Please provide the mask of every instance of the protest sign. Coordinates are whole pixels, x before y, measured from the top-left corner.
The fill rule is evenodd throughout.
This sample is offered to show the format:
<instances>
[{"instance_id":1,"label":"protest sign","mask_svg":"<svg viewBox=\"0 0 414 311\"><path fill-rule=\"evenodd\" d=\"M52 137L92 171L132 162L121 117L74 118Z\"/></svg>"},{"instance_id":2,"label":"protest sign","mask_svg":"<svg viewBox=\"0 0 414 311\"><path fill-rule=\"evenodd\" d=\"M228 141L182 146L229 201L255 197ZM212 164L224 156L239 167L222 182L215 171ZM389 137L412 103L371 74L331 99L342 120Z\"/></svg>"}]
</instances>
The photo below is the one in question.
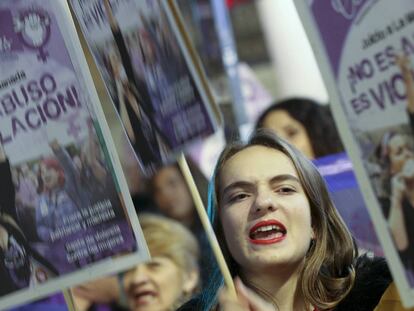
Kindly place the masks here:
<instances>
[{"instance_id":1,"label":"protest sign","mask_svg":"<svg viewBox=\"0 0 414 311\"><path fill-rule=\"evenodd\" d=\"M413 115L414 111L413 82L409 61L414 51L414 9L412 1L406 0L394 1L372 0L346 1L342 0L320 1L297 1L295 2L312 44L331 97L334 115L340 132L354 166L356 175L378 235L405 306L414 306L414 234L413 230L414 212L412 200L413 178Z\"/></svg>"},{"instance_id":2,"label":"protest sign","mask_svg":"<svg viewBox=\"0 0 414 311\"><path fill-rule=\"evenodd\" d=\"M186 145L193 141L207 136L213 133L217 126L211 95L203 74L192 51L188 48L189 44L181 24L177 23L177 13L168 1L143 1L129 0L119 1L97 0L92 1L72 0L70 2L108 90L124 126L130 142L145 172L152 174L158 165L169 161Z\"/></svg>"},{"instance_id":3,"label":"protest sign","mask_svg":"<svg viewBox=\"0 0 414 311\"><path fill-rule=\"evenodd\" d=\"M22 2L4 1L0 2L0 142L1 197L0 232L1 237L0 254L0 309L45 295L103 274L121 270L149 257L139 226L124 177L87 67L66 2L62 0L31 0Z\"/></svg>"}]
</instances>

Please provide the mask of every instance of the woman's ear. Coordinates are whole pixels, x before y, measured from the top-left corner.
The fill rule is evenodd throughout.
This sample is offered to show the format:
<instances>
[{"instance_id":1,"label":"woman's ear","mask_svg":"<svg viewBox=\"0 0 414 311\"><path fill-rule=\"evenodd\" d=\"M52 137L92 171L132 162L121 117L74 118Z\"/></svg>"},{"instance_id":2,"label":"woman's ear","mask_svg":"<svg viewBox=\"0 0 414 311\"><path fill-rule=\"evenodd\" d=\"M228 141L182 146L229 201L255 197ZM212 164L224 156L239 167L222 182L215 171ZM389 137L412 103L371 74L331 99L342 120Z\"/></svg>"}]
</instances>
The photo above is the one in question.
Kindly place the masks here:
<instances>
[{"instance_id":1,"label":"woman's ear","mask_svg":"<svg viewBox=\"0 0 414 311\"><path fill-rule=\"evenodd\" d=\"M183 290L185 294L192 294L196 289L198 285L200 277L199 272L197 269L193 269L190 271L185 273L184 277Z\"/></svg>"}]
</instances>

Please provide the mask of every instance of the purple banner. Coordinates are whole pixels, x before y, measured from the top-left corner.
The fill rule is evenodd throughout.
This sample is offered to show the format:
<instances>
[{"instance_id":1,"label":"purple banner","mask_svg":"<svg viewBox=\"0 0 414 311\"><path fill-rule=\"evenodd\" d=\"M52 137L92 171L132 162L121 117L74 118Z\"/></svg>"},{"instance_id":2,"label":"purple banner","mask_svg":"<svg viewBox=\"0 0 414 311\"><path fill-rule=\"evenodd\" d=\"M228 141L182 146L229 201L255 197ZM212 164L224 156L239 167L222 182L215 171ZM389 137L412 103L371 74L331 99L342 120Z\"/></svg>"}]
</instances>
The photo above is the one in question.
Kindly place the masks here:
<instances>
[{"instance_id":1,"label":"purple banner","mask_svg":"<svg viewBox=\"0 0 414 311\"><path fill-rule=\"evenodd\" d=\"M314 163L324 177L326 181L333 200L337 209L355 238L359 248L366 251L370 251L379 256L384 254L376 235L373 224L371 220L356 179L351 162L345 152L340 154L332 155L316 159Z\"/></svg>"},{"instance_id":2,"label":"purple banner","mask_svg":"<svg viewBox=\"0 0 414 311\"><path fill-rule=\"evenodd\" d=\"M413 66L414 46L414 4L412 0L389 1L385 0L332 0L328 1L316 0L306 3L298 0L297 5L305 23L305 28L309 33L325 79L327 83L338 128L343 135L348 152L353 162L358 180L377 233L405 306L414 306L414 211L412 202L414 177L414 92ZM353 200L359 196L353 196L349 203L353 209L358 206L358 216L348 223L351 228L356 222L360 228L372 225L368 218L359 216L365 214L364 206ZM345 219L351 215L343 213ZM358 227L354 233L358 237Z\"/></svg>"},{"instance_id":3,"label":"purple banner","mask_svg":"<svg viewBox=\"0 0 414 311\"><path fill-rule=\"evenodd\" d=\"M339 63L342 53L343 48L349 29L353 22L353 21L368 0L330 0L330 3L326 3L329 1L313 1L312 7L312 11L323 41L327 43L326 48L328 56L331 62L334 74L337 75Z\"/></svg>"},{"instance_id":4,"label":"purple banner","mask_svg":"<svg viewBox=\"0 0 414 311\"><path fill-rule=\"evenodd\" d=\"M103 135L102 122L97 119L84 74L80 69L83 60L75 58L71 41L74 29L61 28L63 17L68 18L63 6L52 0L0 1L0 35L4 47L5 37L12 47L6 51L0 51L0 167L0 228L1 240L6 242L0 244L0 308L3 309L3 298L8 301L9 294L20 294L28 291L31 295L21 295L21 301L35 297L37 293L29 292L40 286L45 294L43 285L102 262L106 259L123 254L131 254L137 250L137 242L126 211L125 199L120 191L119 179L114 173L114 163L109 155L107 140Z\"/></svg>"}]
</instances>

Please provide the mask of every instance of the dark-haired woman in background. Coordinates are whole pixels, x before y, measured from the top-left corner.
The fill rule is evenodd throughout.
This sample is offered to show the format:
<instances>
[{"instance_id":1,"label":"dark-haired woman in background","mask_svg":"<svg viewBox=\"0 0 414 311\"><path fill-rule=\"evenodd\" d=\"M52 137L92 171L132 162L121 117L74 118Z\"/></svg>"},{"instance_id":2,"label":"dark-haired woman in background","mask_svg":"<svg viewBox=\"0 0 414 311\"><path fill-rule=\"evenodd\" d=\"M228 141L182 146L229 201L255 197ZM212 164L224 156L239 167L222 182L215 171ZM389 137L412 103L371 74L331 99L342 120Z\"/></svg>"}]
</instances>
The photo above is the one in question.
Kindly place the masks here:
<instances>
[{"instance_id":1,"label":"dark-haired woman in background","mask_svg":"<svg viewBox=\"0 0 414 311\"><path fill-rule=\"evenodd\" d=\"M203 283L209 278L211 259L211 250L207 240L206 236L195 208L193 199L189 188L178 164L174 163L159 168L152 177L151 182L151 191L153 199L161 213L168 217L178 221L189 229L197 239L201 250L200 264L201 276ZM207 189L207 180L192 161L188 159L188 164L199 189L201 189L201 194L203 201L206 201L207 194L202 191Z\"/></svg>"},{"instance_id":2,"label":"dark-haired woman in background","mask_svg":"<svg viewBox=\"0 0 414 311\"><path fill-rule=\"evenodd\" d=\"M309 158L312 159L332 154L343 152L344 148L335 125L332 115L328 106L319 104L312 100L304 98L292 98L283 101L274 103L263 112L257 121L256 125L256 129L265 128L272 130L278 135L292 144Z\"/></svg>"}]
</instances>

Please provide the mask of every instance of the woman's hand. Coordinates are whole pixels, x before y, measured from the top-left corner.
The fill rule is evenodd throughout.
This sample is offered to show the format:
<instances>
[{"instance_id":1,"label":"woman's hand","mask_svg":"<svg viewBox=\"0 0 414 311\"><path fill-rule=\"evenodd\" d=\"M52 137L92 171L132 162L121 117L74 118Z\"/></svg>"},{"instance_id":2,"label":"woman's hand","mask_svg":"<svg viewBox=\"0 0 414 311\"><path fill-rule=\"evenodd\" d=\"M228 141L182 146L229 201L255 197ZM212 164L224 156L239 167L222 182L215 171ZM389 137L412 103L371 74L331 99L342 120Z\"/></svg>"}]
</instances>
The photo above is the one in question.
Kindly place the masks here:
<instances>
[{"instance_id":1,"label":"woman's hand","mask_svg":"<svg viewBox=\"0 0 414 311\"><path fill-rule=\"evenodd\" d=\"M105 303L118 302L120 295L120 289L118 281L117 276L109 276L107 277L101 278L78 286L73 289L73 293L78 296L93 303Z\"/></svg>"},{"instance_id":2,"label":"woman's hand","mask_svg":"<svg viewBox=\"0 0 414 311\"><path fill-rule=\"evenodd\" d=\"M405 54L401 55L397 55L395 59L396 64L399 68L402 74L407 94L407 110L408 108L409 113L413 114L414 112L414 81L411 70L410 58Z\"/></svg>"},{"instance_id":3,"label":"woman's hand","mask_svg":"<svg viewBox=\"0 0 414 311\"><path fill-rule=\"evenodd\" d=\"M49 144L49 145L53 152L57 152L60 148L60 145L57 139L53 139Z\"/></svg>"},{"instance_id":4,"label":"woman's hand","mask_svg":"<svg viewBox=\"0 0 414 311\"><path fill-rule=\"evenodd\" d=\"M239 278L236 278L235 283L237 297L235 297L225 288L221 288L219 295L219 303L221 311L275 311L274 307L253 291L245 286Z\"/></svg>"},{"instance_id":5,"label":"woman's hand","mask_svg":"<svg viewBox=\"0 0 414 311\"><path fill-rule=\"evenodd\" d=\"M406 189L406 185L405 180L402 174L398 174L394 176L393 176L391 180L391 201L395 203L398 203L399 207L402 202Z\"/></svg>"},{"instance_id":6,"label":"woman's hand","mask_svg":"<svg viewBox=\"0 0 414 311\"><path fill-rule=\"evenodd\" d=\"M410 74L410 60L408 56L404 54L402 55L398 55L395 57L395 61L398 66L403 74Z\"/></svg>"},{"instance_id":7,"label":"woman's hand","mask_svg":"<svg viewBox=\"0 0 414 311\"><path fill-rule=\"evenodd\" d=\"M392 189L391 198L391 205L390 212L388 218L388 224L397 249L400 251L404 251L408 248L409 244L408 234L405 221L405 217L403 209L403 201L407 188L404 176L400 173L392 177L391 184Z\"/></svg>"}]
</instances>

